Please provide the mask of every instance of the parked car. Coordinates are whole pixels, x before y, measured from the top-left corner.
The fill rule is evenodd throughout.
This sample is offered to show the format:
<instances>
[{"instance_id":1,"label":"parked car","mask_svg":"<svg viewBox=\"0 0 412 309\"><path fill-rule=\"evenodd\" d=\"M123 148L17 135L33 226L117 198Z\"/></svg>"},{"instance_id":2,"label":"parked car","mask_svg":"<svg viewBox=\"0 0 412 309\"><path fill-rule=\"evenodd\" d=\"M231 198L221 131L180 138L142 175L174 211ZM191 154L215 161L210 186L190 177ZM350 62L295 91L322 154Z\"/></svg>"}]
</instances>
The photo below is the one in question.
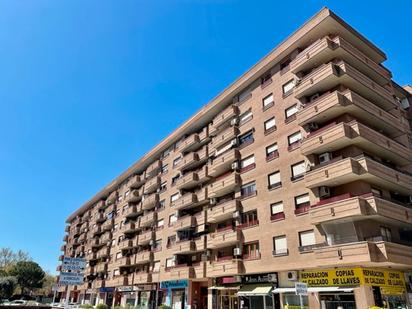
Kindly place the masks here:
<instances>
[{"instance_id":1,"label":"parked car","mask_svg":"<svg viewBox=\"0 0 412 309\"><path fill-rule=\"evenodd\" d=\"M18 300L14 300L12 301L7 305L14 306L23 306L27 304L27 301L25 300L21 300L22 299Z\"/></svg>"}]
</instances>

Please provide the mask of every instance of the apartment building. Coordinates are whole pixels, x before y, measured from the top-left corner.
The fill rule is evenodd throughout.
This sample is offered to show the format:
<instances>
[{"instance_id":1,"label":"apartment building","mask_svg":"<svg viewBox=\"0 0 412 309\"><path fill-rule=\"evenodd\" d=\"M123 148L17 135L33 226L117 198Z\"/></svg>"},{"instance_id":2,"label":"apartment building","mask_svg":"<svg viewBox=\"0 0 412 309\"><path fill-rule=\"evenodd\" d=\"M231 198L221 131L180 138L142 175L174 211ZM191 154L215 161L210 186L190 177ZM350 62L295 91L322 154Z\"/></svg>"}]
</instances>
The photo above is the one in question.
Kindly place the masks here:
<instances>
[{"instance_id":1,"label":"apartment building","mask_svg":"<svg viewBox=\"0 0 412 309\"><path fill-rule=\"evenodd\" d=\"M299 300L294 287L296 280L308 283L309 295L302 297L305 308L368 308L374 306L403 306L409 302L412 261L412 175L411 87L403 88L393 81L391 72L381 63L387 59L383 52L327 8L324 8L158 145L68 217L61 256L81 256L88 260L84 284L73 288L70 294L71 300L86 303L128 304L151 308L166 303L174 308L219 309L262 308L298 308ZM65 297L65 287L60 287L60 297Z\"/></svg>"}]
</instances>

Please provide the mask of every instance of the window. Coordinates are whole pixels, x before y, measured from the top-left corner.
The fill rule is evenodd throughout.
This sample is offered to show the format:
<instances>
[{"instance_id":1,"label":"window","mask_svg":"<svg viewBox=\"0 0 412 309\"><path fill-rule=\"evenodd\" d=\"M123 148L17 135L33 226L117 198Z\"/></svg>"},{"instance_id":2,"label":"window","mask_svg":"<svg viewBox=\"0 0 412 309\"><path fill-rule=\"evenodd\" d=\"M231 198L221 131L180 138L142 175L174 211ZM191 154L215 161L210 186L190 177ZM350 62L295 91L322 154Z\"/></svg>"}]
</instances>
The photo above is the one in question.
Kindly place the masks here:
<instances>
[{"instance_id":1,"label":"window","mask_svg":"<svg viewBox=\"0 0 412 309\"><path fill-rule=\"evenodd\" d=\"M253 130L251 130L246 133L239 136L238 140L239 142L239 146L245 145L253 143L254 139L253 134Z\"/></svg>"},{"instance_id":2,"label":"window","mask_svg":"<svg viewBox=\"0 0 412 309\"><path fill-rule=\"evenodd\" d=\"M291 178L292 181L303 178L304 175L306 171L305 161L301 161L291 166L292 177Z\"/></svg>"},{"instance_id":3,"label":"window","mask_svg":"<svg viewBox=\"0 0 412 309\"><path fill-rule=\"evenodd\" d=\"M168 172L168 164L165 164L161 166L161 173L164 174Z\"/></svg>"},{"instance_id":4,"label":"window","mask_svg":"<svg viewBox=\"0 0 412 309\"><path fill-rule=\"evenodd\" d=\"M165 181L161 183L159 188L159 192L163 192L167 190L167 181Z\"/></svg>"},{"instance_id":5,"label":"window","mask_svg":"<svg viewBox=\"0 0 412 309\"><path fill-rule=\"evenodd\" d=\"M171 258L167 258L169 259L166 259L166 268L170 268L175 266L175 259Z\"/></svg>"},{"instance_id":6,"label":"window","mask_svg":"<svg viewBox=\"0 0 412 309\"><path fill-rule=\"evenodd\" d=\"M261 79L261 88L263 88L270 84L272 81L271 74L269 73L265 74Z\"/></svg>"},{"instance_id":7,"label":"window","mask_svg":"<svg viewBox=\"0 0 412 309\"><path fill-rule=\"evenodd\" d=\"M273 255L276 256L283 255L287 255L288 253L287 242L286 235L283 235L279 236L273 237L273 249L274 247Z\"/></svg>"},{"instance_id":8,"label":"window","mask_svg":"<svg viewBox=\"0 0 412 309\"><path fill-rule=\"evenodd\" d=\"M238 226L238 228L243 228L257 225L259 224L257 214L257 210L252 210L241 214L241 225Z\"/></svg>"},{"instance_id":9,"label":"window","mask_svg":"<svg viewBox=\"0 0 412 309\"><path fill-rule=\"evenodd\" d=\"M273 94L271 94L262 99L263 109L265 110L270 107L274 105L274 99Z\"/></svg>"},{"instance_id":10,"label":"window","mask_svg":"<svg viewBox=\"0 0 412 309\"><path fill-rule=\"evenodd\" d=\"M288 150L290 151L296 149L299 145L300 147L300 142L302 138L302 135L300 131L298 131L288 136Z\"/></svg>"},{"instance_id":11,"label":"window","mask_svg":"<svg viewBox=\"0 0 412 309\"><path fill-rule=\"evenodd\" d=\"M176 158L173 160L173 167L175 167L181 162L182 158L182 156L180 156Z\"/></svg>"},{"instance_id":12,"label":"window","mask_svg":"<svg viewBox=\"0 0 412 309\"><path fill-rule=\"evenodd\" d=\"M251 155L246 158L241 160L240 163L241 172L245 172L250 170L254 168L255 166L255 159L254 155Z\"/></svg>"},{"instance_id":13,"label":"window","mask_svg":"<svg viewBox=\"0 0 412 309\"><path fill-rule=\"evenodd\" d=\"M279 155L278 151L278 147L277 142L266 147L266 160L269 161L273 159L278 157Z\"/></svg>"},{"instance_id":14,"label":"window","mask_svg":"<svg viewBox=\"0 0 412 309\"><path fill-rule=\"evenodd\" d=\"M275 117L273 117L264 122L264 127L265 133L269 133L275 130L276 130L276 124Z\"/></svg>"},{"instance_id":15,"label":"window","mask_svg":"<svg viewBox=\"0 0 412 309\"><path fill-rule=\"evenodd\" d=\"M293 79L289 81L282 86L283 95L286 96L290 94L290 92L291 94L295 85L295 83Z\"/></svg>"},{"instance_id":16,"label":"window","mask_svg":"<svg viewBox=\"0 0 412 309\"><path fill-rule=\"evenodd\" d=\"M157 210L160 210L165 208L165 204L166 200L164 199L160 201L158 205Z\"/></svg>"},{"instance_id":17,"label":"window","mask_svg":"<svg viewBox=\"0 0 412 309\"><path fill-rule=\"evenodd\" d=\"M176 185L175 184L181 177L179 173L178 175L177 175L173 177L172 178L172 185Z\"/></svg>"},{"instance_id":18,"label":"window","mask_svg":"<svg viewBox=\"0 0 412 309\"><path fill-rule=\"evenodd\" d=\"M280 201L278 202L273 203L270 205L271 211L271 220L280 220L285 218L283 203L284 202Z\"/></svg>"},{"instance_id":19,"label":"window","mask_svg":"<svg viewBox=\"0 0 412 309\"><path fill-rule=\"evenodd\" d=\"M295 209L295 214L300 214L309 212L308 211L308 207L310 204L310 200L309 193L305 193L307 194L304 194L297 196L294 197Z\"/></svg>"},{"instance_id":20,"label":"window","mask_svg":"<svg viewBox=\"0 0 412 309\"><path fill-rule=\"evenodd\" d=\"M115 257L116 259L117 260L121 258L122 258L122 252L117 252Z\"/></svg>"},{"instance_id":21,"label":"window","mask_svg":"<svg viewBox=\"0 0 412 309\"><path fill-rule=\"evenodd\" d=\"M280 63L280 69L282 74L283 74L287 71L289 70L289 66L292 60L290 59L292 58L289 58Z\"/></svg>"},{"instance_id":22,"label":"window","mask_svg":"<svg viewBox=\"0 0 412 309\"><path fill-rule=\"evenodd\" d=\"M179 193L174 193L176 194L171 195L170 199L171 203L172 203L178 199L179 199L180 195Z\"/></svg>"},{"instance_id":23,"label":"window","mask_svg":"<svg viewBox=\"0 0 412 309\"><path fill-rule=\"evenodd\" d=\"M173 236L169 236L167 242L167 247L169 247L175 244L176 242L176 235L171 235Z\"/></svg>"},{"instance_id":24,"label":"window","mask_svg":"<svg viewBox=\"0 0 412 309\"><path fill-rule=\"evenodd\" d=\"M240 125L246 123L247 121L252 119L253 117L252 111L250 110L247 111L240 115L239 120Z\"/></svg>"},{"instance_id":25,"label":"window","mask_svg":"<svg viewBox=\"0 0 412 309\"><path fill-rule=\"evenodd\" d=\"M162 240L160 239L158 240L156 240L153 245L152 250L156 251L161 250L162 244Z\"/></svg>"},{"instance_id":26,"label":"window","mask_svg":"<svg viewBox=\"0 0 412 309\"><path fill-rule=\"evenodd\" d=\"M287 123L295 119L296 119L296 115L298 111L298 109L297 104L294 104L294 105L290 107L285 110L285 122Z\"/></svg>"},{"instance_id":27,"label":"window","mask_svg":"<svg viewBox=\"0 0 412 309\"><path fill-rule=\"evenodd\" d=\"M163 159L169 156L170 152L171 152L171 148L169 148L165 150L162 154L161 158Z\"/></svg>"},{"instance_id":28,"label":"window","mask_svg":"<svg viewBox=\"0 0 412 309\"><path fill-rule=\"evenodd\" d=\"M305 231L299 232L299 239L300 245L299 250L302 251L310 251L313 249L313 245L315 245L316 241L315 237L314 230L309 230Z\"/></svg>"},{"instance_id":29,"label":"window","mask_svg":"<svg viewBox=\"0 0 412 309\"><path fill-rule=\"evenodd\" d=\"M243 245L243 259L259 259L260 257L259 242L254 242L252 243L248 243Z\"/></svg>"},{"instance_id":30,"label":"window","mask_svg":"<svg viewBox=\"0 0 412 309\"><path fill-rule=\"evenodd\" d=\"M373 196L381 197L382 195L382 190L375 188L372 187L371 190L371 194L372 192Z\"/></svg>"},{"instance_id":31,"label":"window","mask_svg":"<svg viewBox=\"0 0 412 309\"><path fill-rule=\"evenodd\" d=\"M153 264L152 268L152 272L159 272L160 270L160 261L155 261Z\"/></svg>"},{"instance_id":32,"label":"window","mask_svg":"<svg viewBox=\"0 0 412 309\"><path fill-rule=\"evenodd\" d=\"M177 221L177 217L176 214L173 214L169 216L169 225L173 225L173 223Z\"/></svg>"},{"instance_id":33,"label":"window","mask_svg":"<svg viewBox=\"0 0 412 309\"><path fill-rule=\"evenodd\" d=\"M161 219L157 221L156 226L158 229L161 228L165 227L164 226L164 219Z\"/></svg>"},{"instance_id":34,"label":"window","mask_svg":"<svg viewBox=\"0 0 412 309\"><path fill-rule=\"evenodd\" d=\"M280 171L277 171L273 173L268 175L268 188L271 189L279 187L282 185L280 177Z\"/></svg>"},{"instance_id":35,"label":"window","mask_svg":"<svg viewBox=\"0 0 412 309\"><path fill-rule=\"evenodd\" d=\"M392 240L392 236L391 229L387 227L382 226L381 228L380 226L380 232L383 240L389 242L393 241Z\"/></svg>"},{"instance_id":36,"label":"window","mask_svg":"<svg viewBox=\"0 0 412 309\"><path fill-rule=\"evenodd\" d=\"M113 269L113 276L115 277L120 275L120 273L119 269L115 269L114 271Z\"/></svg>"},{"instance_id":37,"label":"window","mask_svg":"<svg viewBox=\"0 0 412 309\"><path fill-rule=\"evenodd\" d=\"M246 197L251 196L256 194L256 185L254 181L249 183L248 183L242 186L241 187L241 197Z\"/></svg>"},{"instance_id":38,"label":"window","mask_svg":"<svg viewBox=\"0 0 412 309\"><path fill-rule=\"evenodd\" d=\"M238 95L238 102L242 102L247 100L248 99L252 96L252 92L251 94L250 89L248 89L244 91Z\"/></svg>"}]
</instances>

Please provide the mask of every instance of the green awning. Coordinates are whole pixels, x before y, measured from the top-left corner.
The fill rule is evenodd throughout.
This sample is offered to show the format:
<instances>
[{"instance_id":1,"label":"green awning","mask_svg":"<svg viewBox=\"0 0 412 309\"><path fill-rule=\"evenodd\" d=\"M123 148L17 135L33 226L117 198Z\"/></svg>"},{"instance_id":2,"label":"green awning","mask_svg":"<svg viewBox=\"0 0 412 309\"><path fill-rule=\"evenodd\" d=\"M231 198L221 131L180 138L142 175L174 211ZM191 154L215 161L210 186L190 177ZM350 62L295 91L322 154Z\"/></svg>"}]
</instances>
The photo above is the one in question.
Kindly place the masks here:
<instances>
[{"instance_id":1,"label":"green awning","mask_svg":"<svg viewBox=\"0 0 412 309\"><path fill-rule=\"evenodd\" d=\"M272 285L256 284L248 284L250 285L245 285L241 287L241 289L237 292L237 296L263 296L267 295L271 292L273 288Z\"/></svg>"}]
</instances>

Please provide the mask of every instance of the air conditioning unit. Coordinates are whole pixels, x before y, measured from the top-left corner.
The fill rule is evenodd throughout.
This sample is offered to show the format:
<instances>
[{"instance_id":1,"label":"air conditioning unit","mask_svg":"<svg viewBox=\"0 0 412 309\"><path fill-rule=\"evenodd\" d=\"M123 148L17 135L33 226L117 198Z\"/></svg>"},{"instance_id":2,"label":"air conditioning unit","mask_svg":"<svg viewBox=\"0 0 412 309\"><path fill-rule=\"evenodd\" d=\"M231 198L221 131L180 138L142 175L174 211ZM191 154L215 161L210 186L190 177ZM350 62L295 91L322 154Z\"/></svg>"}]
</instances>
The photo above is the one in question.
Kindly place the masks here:
<instances>
[{"instance_id":1,"label":"air conditioning unit","mask_svg":"<svg viewBox=\"0 0 412 309\"><path fill-rule=\"evenodd\" d=\"M320 188L319 186L319 197L323 198L325 197L329 197L330 195L330 191L329 187L325 186L321 186Z\"/></svg>"},{"instance_id":2,"label":"air conditioning unit","mask_svg":"<svg viewBox=\"0 0 412 309\"><path fill-rule=\"evenodd\" d=\"M236 160L236 162L233 162L231 165L232 170L237 170L239 168L239 164Z\"/></svg>"},{"instance_id":3,"label":"air conditioning unit","mask_svg":"<svg viewBox=\"0 0 412 309\"><path fill-rule=\"evenodd\" d=\"M240 213L237 209L237 211L234 211L233 214L233 218L235 219L240 217Z\"/></svg>"},{"instance_id":4,"label":"air conditioning unit","mask_svg":"<svg viewBox=\"0 0 412 309\"><path fill-rule=\"evenodd\" d=\"M239 125L238 124L239 122L239 118L235 117L237 118L233 118L230 122L231 126Z\"/></svg>"},{"instance_id":5,"label":"air conditioning unit","mask_svg":"<svg viewBox=\"0 0 412 309\"><path fill-rule=\"evenodd\" d=\"M328 152L324 153L318 155L319 164L322 164L327 162L331 160L332 158L332 154Z\"/></svg>"},{"instance_id":6,"label":"air conditioning unit","mask_svg":"<svg viewBox=\"0 0 412 309\"><path fill-rule=\"evenodd\" d=\"M300 84L302 79L296 76L294 79L294 85L296 86Z\"/></svg>"},{"instance_id":7,"label":"air conditioning unit","mask_svg":"<svg viewBox=\"0 0 412 309\"><path fill-rule=\"evenodd\" d=\"M290 281L296 281L298 277L298 275L297 271L288 271L287 274L287 279Z\"/></svg>"},{"instance_id":8,"label":"air conditioning unit","mask_svg":"<svg viewBox=\"0 0 412 309\"><path fill-rule=\"evenodd\" d=\"M312 132L313 131L317 130L319 128L317 123L315 123L311 122L313 123L308 123L308 130Z\"/></svg>"},{"instance_id":9,"label":"air conditioning unit","mask_svg":"<svg viewBox=\"0 0 412 309\"><path fill-rule=\"evenodd\" d=\"M217 203L217 199L215 198L210 198L210 203L211 205L215 205Z\"/></svg>"},{"instance_id":10,"label":"air conditioning unit","mask_svg":"<svg viewBox=\"0 0 412 309\"><path fill-rule=\"evenodd\" d=\"M233 251L233 255L236 256L240 256L242 255L242 251L241 248L234 248Z\"/></svg>"}]
</instances>

